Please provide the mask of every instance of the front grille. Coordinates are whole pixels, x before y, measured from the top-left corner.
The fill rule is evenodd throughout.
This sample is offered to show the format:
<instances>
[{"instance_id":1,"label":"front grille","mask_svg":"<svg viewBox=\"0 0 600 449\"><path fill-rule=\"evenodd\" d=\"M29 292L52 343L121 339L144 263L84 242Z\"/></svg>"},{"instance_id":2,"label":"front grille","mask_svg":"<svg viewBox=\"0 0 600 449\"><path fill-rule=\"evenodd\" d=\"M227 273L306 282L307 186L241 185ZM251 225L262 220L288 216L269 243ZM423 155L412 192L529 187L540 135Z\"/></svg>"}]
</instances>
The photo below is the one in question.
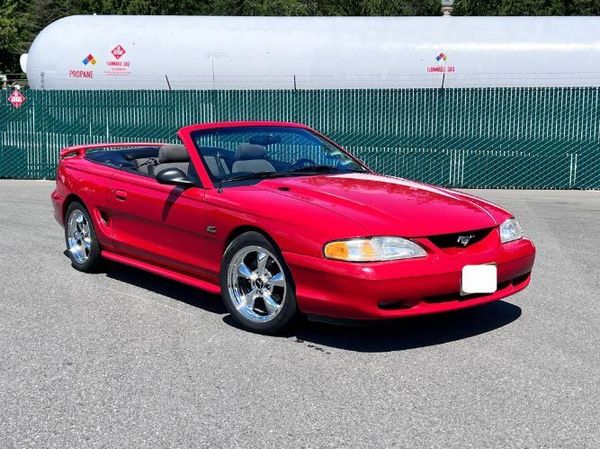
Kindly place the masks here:
<instances>
[{"instance_id":1,"label":"front grille","mask_svg":"<svg viewBox=\"0 0 600 449\"><path fill-rule=\"evenodd\" d=\"M461 233L447 234L428 237L431 242L440 248L464 248L472 245L484 239L494 228L488 228L482 230L462 232ZM465 245L464 243L465 239L469 241Z\"/></svg>"}]
</instances>

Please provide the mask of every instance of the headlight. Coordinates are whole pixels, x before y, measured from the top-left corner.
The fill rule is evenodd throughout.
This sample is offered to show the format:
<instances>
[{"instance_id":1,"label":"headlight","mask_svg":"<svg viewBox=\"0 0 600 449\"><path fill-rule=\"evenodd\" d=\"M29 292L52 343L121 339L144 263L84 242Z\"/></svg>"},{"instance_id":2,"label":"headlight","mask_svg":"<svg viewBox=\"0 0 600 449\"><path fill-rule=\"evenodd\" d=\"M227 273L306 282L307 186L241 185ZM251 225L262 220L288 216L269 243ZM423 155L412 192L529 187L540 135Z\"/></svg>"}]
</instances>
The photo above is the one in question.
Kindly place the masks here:
<instances>
[{"instance_id":1,"label":"headlight","mask_svg":"<svg viewBox=\"0 0 600 449\"><path fill-rule=\"evenodd\" d=\"M500 238L502 243L505 243L520 239L523 235L522 230L518 222L515 218L512 218L507 220L500 225Z\"/></svg>"},{"instance_id":2,"label":"headlight","mask_svg":"<svg viewBox=\"0 0 600 449\"><path fill-rule=\"evenodd\" d=\"M398 237L374 237L372 238L343 240L327 243L324 248L324 254L326 258L354 262L367 262L384 261L422 257L426 256L425 250L417 244L409 240Z\"/></svg>"}]
</instances>

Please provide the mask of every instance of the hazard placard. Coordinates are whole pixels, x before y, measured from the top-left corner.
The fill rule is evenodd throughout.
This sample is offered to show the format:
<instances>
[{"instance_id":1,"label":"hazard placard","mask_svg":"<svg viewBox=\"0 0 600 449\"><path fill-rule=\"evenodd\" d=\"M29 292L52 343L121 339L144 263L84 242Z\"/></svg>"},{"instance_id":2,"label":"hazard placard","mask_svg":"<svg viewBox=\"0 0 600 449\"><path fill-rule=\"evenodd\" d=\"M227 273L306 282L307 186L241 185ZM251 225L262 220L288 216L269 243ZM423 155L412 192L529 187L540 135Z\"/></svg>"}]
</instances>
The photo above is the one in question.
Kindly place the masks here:
<instances>
[{"instance_id":1,"label":"hazard placard","mask_svg":"<svg viewBox=\"0 0 600 449\"><path fill-rule=\"evenodd\" d=\"M16 108L20 108L26 100L26 97L17 89L16 89L9 95L8 100L12 105L12 106Z\"/></svg>"}]
</instances>

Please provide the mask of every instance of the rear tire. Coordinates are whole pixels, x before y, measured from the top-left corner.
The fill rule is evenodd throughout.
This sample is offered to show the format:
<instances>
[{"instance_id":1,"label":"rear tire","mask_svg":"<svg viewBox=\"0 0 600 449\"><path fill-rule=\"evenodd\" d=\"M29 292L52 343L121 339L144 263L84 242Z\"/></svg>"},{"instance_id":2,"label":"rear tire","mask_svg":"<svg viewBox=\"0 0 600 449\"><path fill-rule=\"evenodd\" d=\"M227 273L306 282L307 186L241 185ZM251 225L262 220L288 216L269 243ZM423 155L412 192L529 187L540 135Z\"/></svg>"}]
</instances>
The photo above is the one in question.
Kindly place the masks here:
<instances>
[{"instance_id":1,"label":"rear tire","mask_svg":"<svg viewBox=\"0 0 600 449\"><path fill-rule=\"evenodd\" d=\"M86 208L80 203L76 201L70 204L65 215L65 238L68 256L70 257L73 268L83 272L93 272L97 270L100 264L100 248L91 218Z\"/></svg>"},{"instance_id":2,"label":"rear tire","mask_svg":"<svg viewBox=\"0 0 600 449\"><path fill-rule=\"evenodd\" d=\"M237 324L243 328L257 333L270 334L280 333L291 325L298 314L294 286L291 274L279 250L263 235L257 232L248 232L239 236L228 246L222 259L220 283L224 304Z\"/></svg>"}]
</instances>

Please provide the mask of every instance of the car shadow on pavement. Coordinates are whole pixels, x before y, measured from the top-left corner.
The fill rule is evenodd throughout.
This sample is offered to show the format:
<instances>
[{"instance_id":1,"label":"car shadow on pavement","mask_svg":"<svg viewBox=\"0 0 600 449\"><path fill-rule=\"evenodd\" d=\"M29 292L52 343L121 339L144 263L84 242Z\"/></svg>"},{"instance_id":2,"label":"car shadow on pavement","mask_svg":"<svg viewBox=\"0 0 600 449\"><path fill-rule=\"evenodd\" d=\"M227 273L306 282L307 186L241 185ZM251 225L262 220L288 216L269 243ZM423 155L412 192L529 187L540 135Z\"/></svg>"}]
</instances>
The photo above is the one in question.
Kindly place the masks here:
<instances>
[{"instance_id":1,"label":"car shadow on pavement","mask_svg":"<svg viewBox=\"0 0 600 449\"><path fill-rule=\"evenodd\" d=\"M156 275L138 269L114 262L107 263L103 271L107 277L145 289L207 311L221 315L227 313L227 311L220 296L210 294L199 289Z\"/></svg>"},{"instance_id":2,"label":"car shadow on pavement","mask_svg":"<svg viewBox=\"0 0 600 449\"><path fill-rule=\"evenodd\" d=\"M464 339L492 331L507 325L519 318L522 312L520 307L504 301L497 301L486 305L452 312L433 315L364 323L354 321L346 322L321 322L302 320L292 329L281 337L294 339L297 343L306 345L314 349L327 353L326 347L361 352L386 352L404 350L441 344ZM103 271L107 277L142 288L222 316L225 323L234 327L239 327L227 313L221 298L193 287L114 262L109 262Z\"/></svg>"},{"instance_id":3,"label":"car shadow on pavement","mask_svg":"<svg viewBox=\"0 0 600 449\"><path fill-rule=\"evenodd\" d=\"M408 318L353 326L314 322L302 323L295 330L296 342L307 344L315 348L328 347L361 352L384 352L404 350L441 344L464 339L492 331L507 325L519 318L522 312L520 307L504 301L497 301L490 304L448 313Z\"/></svg>"}]
</instances>

